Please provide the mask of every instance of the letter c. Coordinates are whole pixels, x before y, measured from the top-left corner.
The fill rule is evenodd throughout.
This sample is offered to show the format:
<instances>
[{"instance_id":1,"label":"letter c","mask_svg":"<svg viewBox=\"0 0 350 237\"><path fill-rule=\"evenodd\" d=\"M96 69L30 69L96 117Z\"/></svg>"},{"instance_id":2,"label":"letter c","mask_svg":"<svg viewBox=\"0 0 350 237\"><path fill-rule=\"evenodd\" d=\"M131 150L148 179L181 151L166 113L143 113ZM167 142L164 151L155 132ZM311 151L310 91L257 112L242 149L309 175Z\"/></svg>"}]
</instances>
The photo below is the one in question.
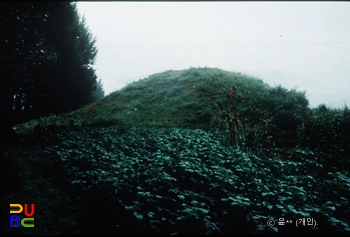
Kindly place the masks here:
<instances>
[{"instance_id":1,"label":"letter c","mask_svg":"<svg viewBox=\"0 0 350 237\"><path fill-rule=\"evenodd\" d=\"M25 227L34 227L34 218L23 218L21 221L22 226ZM26 221L30 223L25 223Z\"/></svg>"}]
</instances>

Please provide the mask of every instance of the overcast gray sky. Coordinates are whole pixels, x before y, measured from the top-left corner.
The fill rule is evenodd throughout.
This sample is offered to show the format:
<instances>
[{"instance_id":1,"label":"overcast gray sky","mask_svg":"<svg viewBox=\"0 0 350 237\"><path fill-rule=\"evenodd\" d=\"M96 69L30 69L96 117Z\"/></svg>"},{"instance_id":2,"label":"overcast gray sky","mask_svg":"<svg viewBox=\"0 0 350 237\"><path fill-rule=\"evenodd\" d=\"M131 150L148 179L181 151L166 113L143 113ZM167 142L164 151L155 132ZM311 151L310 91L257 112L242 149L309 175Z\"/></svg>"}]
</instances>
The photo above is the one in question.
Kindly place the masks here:
<instances>
[{"instance_id":1,"label":"overcast gray sky","mask_svg":"<svg viewBox=\"0 0 350 237\"><path fill-rule=\"evenodd\" d=\"M152 74L172 69L176 70L187 69L191 67L214 67L230 71L240 72L257 77L272 86L279 84L288 89L297 87L299 91L305 91L312 108L323 102L334 108L350 104L350 2L77 2L79 14L86 17L87 26L97 39L98 54L95 65L97 76L102 79L106 95L123 87L128 83L142 79Z\"/></svg>"}]
</instances>

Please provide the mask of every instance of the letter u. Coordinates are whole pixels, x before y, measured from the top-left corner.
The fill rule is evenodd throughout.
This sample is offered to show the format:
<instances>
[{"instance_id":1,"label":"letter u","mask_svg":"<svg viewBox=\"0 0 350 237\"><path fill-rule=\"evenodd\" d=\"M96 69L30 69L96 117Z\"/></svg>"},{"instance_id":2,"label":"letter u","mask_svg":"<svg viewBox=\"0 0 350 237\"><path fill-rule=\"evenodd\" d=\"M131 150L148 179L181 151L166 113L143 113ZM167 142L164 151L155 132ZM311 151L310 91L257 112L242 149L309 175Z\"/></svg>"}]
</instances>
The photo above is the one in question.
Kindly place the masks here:
<instances>
[{"instance_id":1,"label":"letter u","mask_svg":"<svg viewBox=\"0 0 350 237\"><path fill-rule=\"evenodd\" d=\"M34 215L34 204L31 204L31 211L32 212L28 213L28 204L24 204L24 211L25 215L29 217Z\"/></svg>"}]
</instances>

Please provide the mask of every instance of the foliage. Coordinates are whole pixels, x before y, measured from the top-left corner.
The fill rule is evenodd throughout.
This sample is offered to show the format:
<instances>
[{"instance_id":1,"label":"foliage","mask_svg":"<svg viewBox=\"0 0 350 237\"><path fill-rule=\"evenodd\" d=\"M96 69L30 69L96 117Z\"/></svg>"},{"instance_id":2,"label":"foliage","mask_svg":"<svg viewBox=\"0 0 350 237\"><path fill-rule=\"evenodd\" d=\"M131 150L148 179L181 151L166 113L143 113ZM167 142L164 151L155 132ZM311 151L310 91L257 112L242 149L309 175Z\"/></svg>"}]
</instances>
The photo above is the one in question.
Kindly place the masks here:
<instances>
[{"instance_id":1,"label":"foliage","mask_svg":"<svg viewBox=\"0 0 350 237\"><path fill-rule=\"evenodd\" d=\"M224 103L219 104L215 110L215 115L211 125L221 133L229 144L258 152L265 149L273 149L277 147L295 147L298 143L298 135L297 131L298 127L305 122L308 111L308 102L305 97L305 93L298 92L295 90L288 91L280 86L263 90L252 87L249 91L242 85L239 84L228 88L226 97L223 101Z\"/></svg>"},{"instance_id":2,"label":"foliage","mask_svg":"<svg viewBox=\"0 0 350 237\"><path fill-rule=\"evenodd\" d=\"M103 89L103 84L100 78L95 84L95 89L91 94L92 98L93 96L93 101L96 101L103 98L105 95L105 93Z\"/></svg>"},{"instance_id":3,"label":"foliage","mask_svg":"<svg viewBox=\"0 0 350 237\"><path fill-rule=\"evenodd\" d=\"M71 198L75 196L66 188L69 184L64 178L64 171L62 161L50 156L39 148L35 149L31 146L29 148L17 145L14 149L5 152L1 165L2 173L6 179L2 180L3 195L1 200L3 213L10 213L8 208L10 203L17 203L21 204L28 203L35 203L34 222L35 228L8 228L8 224L9 214L3 215L1 220L2 230L2 234L7 235L49 235L72 234L79 234L77 227L78 216L77 213L77 207Z\"/></svg>"},{"instance_id":4,"label":"foliage","mask_svg":"<svg viewBox=\"0 0 350 237\"><path fill-rule=\"evenodd\" d=\"M85 19L80 17L77 12L75 3L66 2L62 3L49 4L49 17L47 24L48 30L45 35L57 54L57 62L50 65L51 70L47 76L44 93L46 98L50 104L40 105L52 113L59 113L71 111L93 102L91 92L95 90L96 78L95 71L92 67L97 54L97 50L95 46L96 39L94 38L86 25ZM52 109L46 107L54 107Z\"/></svg>"},{"instance_id":5,"label":"foliage","mask_svg":"<svg viewBox=\"0 0 350 237\"><path fill-rule=\"evenodd\" d=\"M101 90L97 91L98 95L91 95L96 83L95 71L92 67L97 51L95 44L96 40L92 36L87 27L84 18L79 17L75 3L66 2L48 3L22 2L1 2L0 19L4 22L0 41L2 50L0 61L2 74L1 81L0 101L4 116L1 116L2 129L1 134L7 139L11 135L13 124L25 122L41 116L47 116L53 113L57 114L74 110L92 102L97 98L101 98Z\"/></svg>"},{"instance_id":6,"label":"foliage","mask_svg":"<svg viewBox=\"0 0 350 237\"><path fill-rule=\"evenodd\" d=\"M349 191L349 112L347 106L342 110L334 110L321 105L315 109L309 109L305 93L278 87L271 88L260 80L237 73L209 68L191 68L183 71L171 70L153 75L125 87L81 109L57 116L43 117L15 127L19 145L4 153L4 174L8 177L13 177L5 187L6 191L3 201L34 202L44 210L53 210L54 202L60 209L60 220L51 227L52 234L289 234L341 234L350 233ZM314 218L318 226L295 227L295 221L301 218ZM294 221L291 225L268 227L267 220L272 219L277 222L280 217ZM40 213L39 223L52 217L52 211ZM48 234L49 228L35 229L32 234ZM36 201L42 195L46 196Z\"/></svg>"},{"instance_id":7,"label":"foliage","mask_svg":"<svg viewBox=\"0 0 350 237\"><path fill-rule=\"evenodd\" d=\"M349 151L348 132L346 119L347 109L335 116L335 111L326 116L317 115L316 110L310 109L304 92L300 92L295 89L288 90L280 86L270 87L261 80L238 73L225 71L214 68L191 68L183 71L170 70L162 73L158 73L133 83L79 110L58 116L53 126L72 125L80 127L89 126L105 126L118 125L126 127L138 126L155 127L171 127L201 129L214 133L217 139L225 145L233 145L247 151L253 151L258 155L274 154L279 153L278 149L287 149L295 147L311 148L328 161L322 163L346 164L345 158ZM25 127L32 129L38 124L29 123ZM332 122L334 129L326 124ZM340 154L342 159L335 159ZM334 159L326 158L334 155ZM322 133L317 131L323 128ZM322 142L318 141L322 136ZM338 138L342 139L339 144Z\"/></svg>"},{"instance_id":8,"label":"foliage","mask_svg":"<svg viewBox=\"0 0 350 237\"><path fill-rule=\"evenodd\" d=\"M68 221L64 233L74 233L87 234L233 234L286 233L344 233L350 231L348 221L350 217L348 195L350 173L346 170L339 172L322 173L323 168L318 157L311 151L296 149L290 150L291 157L284 162L277 158L259 157L250 152L223 146L212 133L197 129L159 128L147 128L135 127L126 131L113 126L106 128L93 128L61 134L59 143L41 146L30 152L18 149L16 154L6 153L7 158L13 160L14 172L26 171L23 175L32 182L22 184L17 194L7 194L5 201L24 198L29 188L36 194L38 184L50 174L49 180L57 180L49 187L62 187L51 194L56 195L58 206L62 205L62 199L74 204L75 211L60 212L62 219ZM276 220L282 217L295 220L302 218L314 218L319 225L315 227L309 226L298 228L294 226L269 228L266 223L268 219ZM34 194L31 201L48 210L55 210L50 206L53 202L40 201ZM42 219L50 217L51 213L40 213ZM30 161L29 170L23 167ZM62 194L59 190L66 190L67 194ZM55 234L63 234L57 228ZM39 169L46 174L36 173Z\"/></svg>"},{"instance_id":9,"label":"foliage","mask_svg":"<svg viewBox=\"0 0 350 237\"><path fill-rule=\"evenodd\" d=\"M342 109L333 109L329 108L323 104L321 104L316 108L311 110L306 121L299 129L299 133L300 143L304 146L314 150L323 158L325 164L329 166L336 166L339 168L349 167L350 147L350 113L348 107L346 106Z\"/></svg>"}]
</instances>

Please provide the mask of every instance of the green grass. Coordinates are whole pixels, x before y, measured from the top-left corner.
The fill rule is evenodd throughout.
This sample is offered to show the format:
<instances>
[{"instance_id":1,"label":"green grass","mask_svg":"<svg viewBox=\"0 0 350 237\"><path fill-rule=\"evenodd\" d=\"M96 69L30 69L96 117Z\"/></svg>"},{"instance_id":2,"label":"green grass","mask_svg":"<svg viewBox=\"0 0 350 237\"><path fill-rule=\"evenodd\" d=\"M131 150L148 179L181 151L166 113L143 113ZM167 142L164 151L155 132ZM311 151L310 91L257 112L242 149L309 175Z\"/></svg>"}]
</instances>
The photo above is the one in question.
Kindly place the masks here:
<instances>
[{"instance_id":1,"label":"green grass","mask_svg":"<svg viewBox=\"0 0 350 237\"><path fill-rule=\"evenodd\" d=\"M121 121L128 124L135 125L147 125L176 126L180 127L187 126L191 126L195 127L208 121L201 121L201 116L208 114L212 116L212 111L226 96L228 88L238 84L243 88L260 91L271 88L261 81L238 74L217 69L206 68L200 69L192 68L184 71L174 71L170 70L162 73L155 74L137 82L131 83L125 87L94 103L84 108L58 117L57 121L63 124L73 123L77 125L89 125L100 124L102 120L109 125L116 124ZM53 122L48 120L46 122L50 124ZM258 98L258 94L254 95Z\"/></svg>"},{"instance_id":2,"label":"green grass","mask_svg":"<svg viewBox=\"0 0 350 237\"><path fill-rule=\"evenodd\" d=\"M210 68L193 68L183 71L168 71L152 75L142 80L135 82L84 108L69 113L31 121L17 126L16 145L3 153L3 175L8 178L4 184L3 210L6 214L10 203L35 203L35 228L4 228L4 234L36 235L87 234L279 234L288 233L345 234L350 232L350 206L348 201L350 182L349 164L350 120L347 107L343 110L333 110L321 106L316 109L310 109L304 92L269 86L260 80L237 73ZM285 226L268 227L266 221L273 218L276 222L282 217L294 222ZM313 218L318 226L295 227L295 221L301 218ZM9 214L2 217L3 226L8 226Z\"/></svg>"},{"instance_id":3,"label":"green grass","mask_svg":"<svg viewBox=\"0 0 350 237\"><path fill-rule=\"evenodd\" d=\"M281 87L272 88L259 79L236 73L213 68L191 68L186 70L178 71L170 70L162 73L158 73L133 83L86 107L58 117L42 118L42 124L59 126L66 125L78 127L91 126L107 126L116 125L158 127L198 128L213 131L219 130L226 138L228 143L254 148L257 139L264 140L270 137L271 144L275 143L279 147L287 146L292 147L297 145L297 136L296 132L299 126L306 120L309 109L305 93L294 90L289 91ZM39 124L36 120L24 125L17 125L20 130L30 131ZM288 136L288 140L282 140ZM226 130L230 130L228 135Z\"/></svg>"}]
</instances>

